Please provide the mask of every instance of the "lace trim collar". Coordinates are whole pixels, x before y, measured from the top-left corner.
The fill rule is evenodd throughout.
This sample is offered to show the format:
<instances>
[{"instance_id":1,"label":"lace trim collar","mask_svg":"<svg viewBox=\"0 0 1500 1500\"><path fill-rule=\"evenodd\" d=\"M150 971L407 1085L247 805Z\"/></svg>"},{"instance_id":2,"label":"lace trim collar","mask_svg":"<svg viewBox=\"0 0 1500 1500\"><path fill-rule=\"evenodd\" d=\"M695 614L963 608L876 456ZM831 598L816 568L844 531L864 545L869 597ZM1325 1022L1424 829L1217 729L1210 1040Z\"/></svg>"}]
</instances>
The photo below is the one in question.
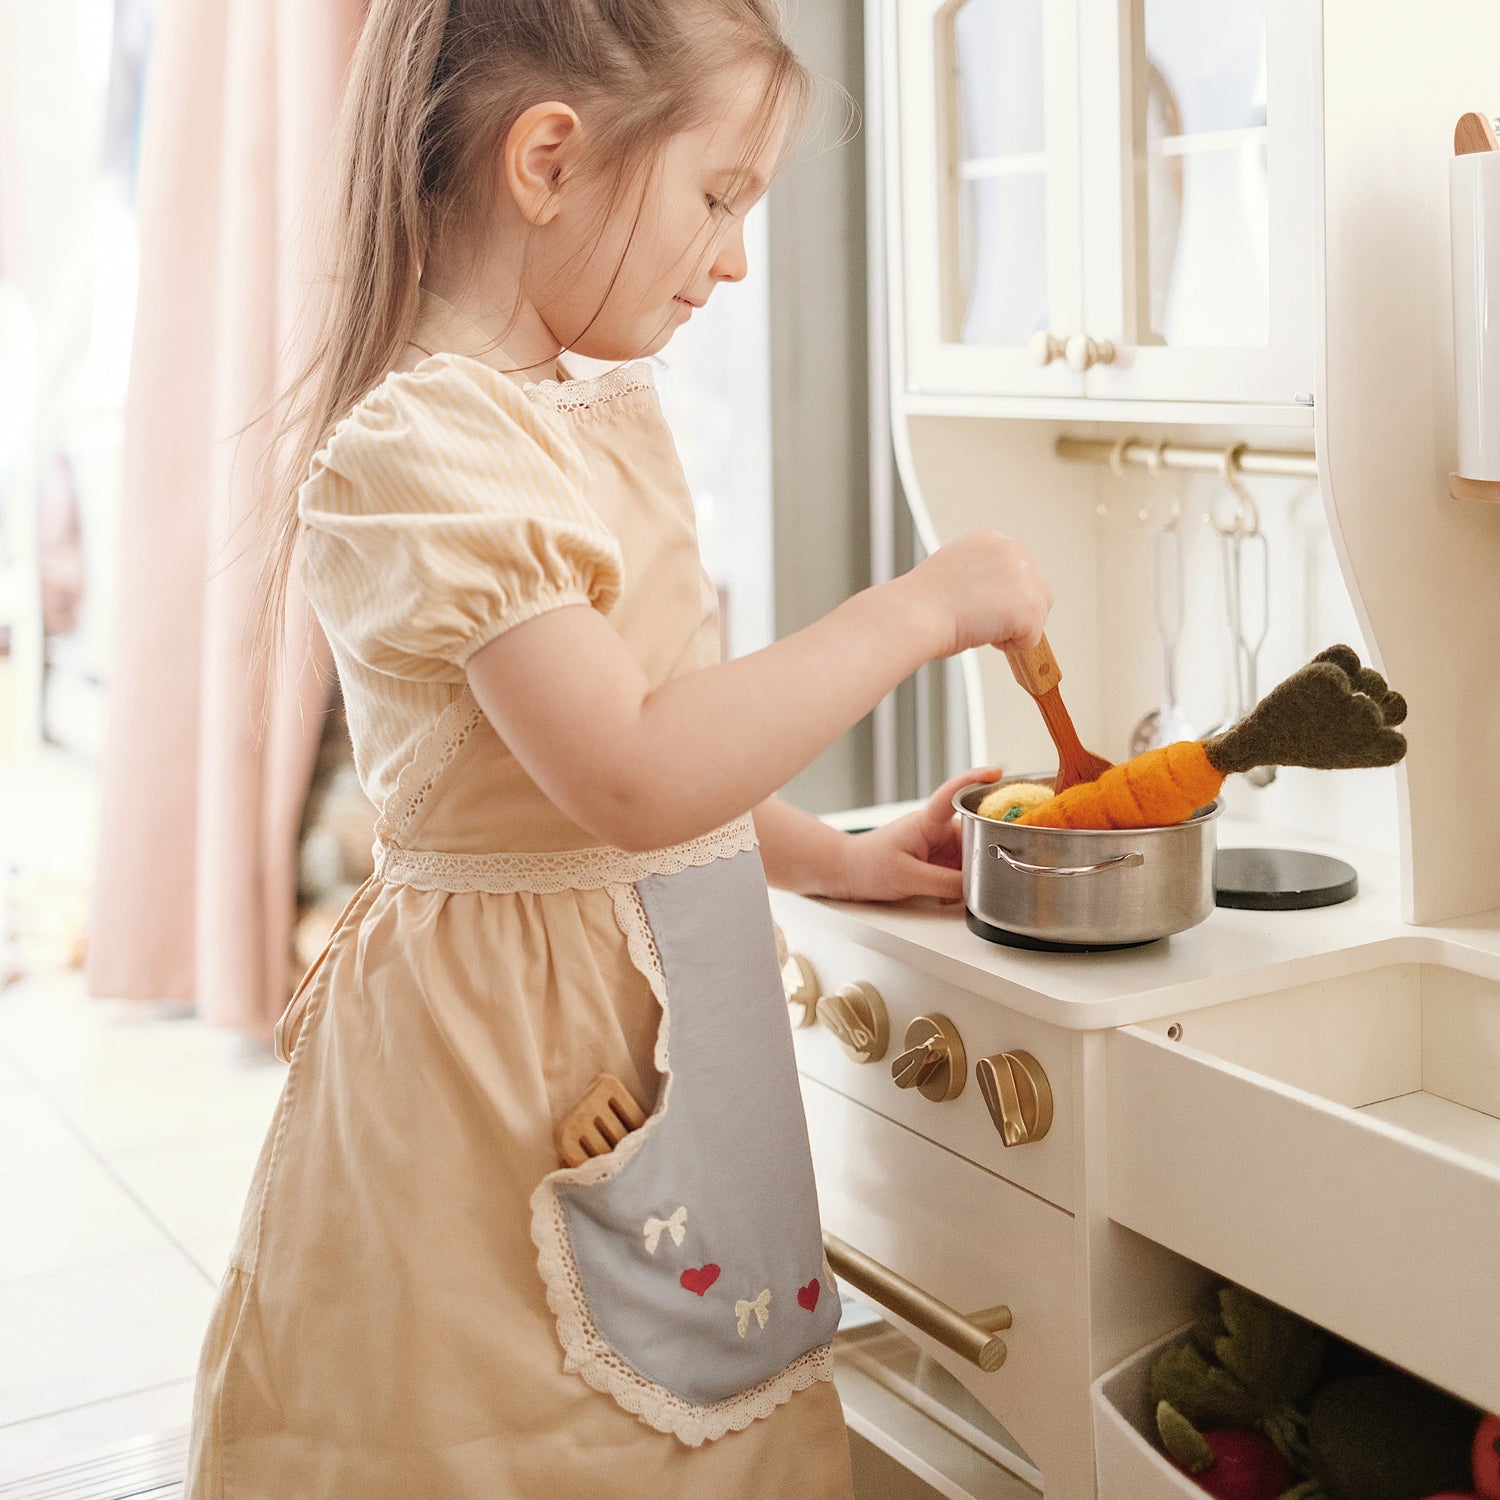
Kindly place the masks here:
<instances>
[{"instance_id":1,"label":"lace trim collar","mask_svg":"<svg viewBox=\"0 0 1500 1500\"><path fill-rule=\"evenodd\" d=\"M446 353L470 359L506 374L513 362L502 348L488 339L464 314L444 299L424 288L421 292L418 317L410 341L431 358ZM561 413L584 411L620 396L655 388L651 364L646 360L631 361L593 377L574 377L560 360L555 364L560 378L521 382L524 393Z\"/></svg>"},{"instance_id":2,"label":"lace trim collar","mask_svg":"<svg viewBox=\"0 0 1500 1500\"><path fill-rule=\"evenodd\" d=\"M651 366L645 359L621 365L596 377L528 382L522 388L527 395L546 404L559 413L577 412L590 409L612 399L639 391L656 389Z\"/></svg>"}]
</instances>

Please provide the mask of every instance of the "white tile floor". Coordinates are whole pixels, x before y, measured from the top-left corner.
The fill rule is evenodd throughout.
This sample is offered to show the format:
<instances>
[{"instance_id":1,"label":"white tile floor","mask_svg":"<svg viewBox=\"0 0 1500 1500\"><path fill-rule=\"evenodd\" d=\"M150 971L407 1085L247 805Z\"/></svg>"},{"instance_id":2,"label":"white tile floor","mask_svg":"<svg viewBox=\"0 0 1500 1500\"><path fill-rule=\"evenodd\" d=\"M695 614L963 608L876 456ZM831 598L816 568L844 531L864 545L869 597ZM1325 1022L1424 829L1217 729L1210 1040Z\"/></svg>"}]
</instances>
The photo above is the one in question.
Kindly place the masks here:
<instances>
[{"instance_id":1,"label":"white tile floor","mask_svg":"<svg viewBox=\"0 0 1500 1500\"><path fill-rule=\"evenodd\" d=\"M172 1008L89 1002L77 975L27 980L0 993L0 1485L75 1464L142 1436L166 1433L187 1425L198 1347L285 1069L272 1059Z\"/></svg>"}]
</instances>

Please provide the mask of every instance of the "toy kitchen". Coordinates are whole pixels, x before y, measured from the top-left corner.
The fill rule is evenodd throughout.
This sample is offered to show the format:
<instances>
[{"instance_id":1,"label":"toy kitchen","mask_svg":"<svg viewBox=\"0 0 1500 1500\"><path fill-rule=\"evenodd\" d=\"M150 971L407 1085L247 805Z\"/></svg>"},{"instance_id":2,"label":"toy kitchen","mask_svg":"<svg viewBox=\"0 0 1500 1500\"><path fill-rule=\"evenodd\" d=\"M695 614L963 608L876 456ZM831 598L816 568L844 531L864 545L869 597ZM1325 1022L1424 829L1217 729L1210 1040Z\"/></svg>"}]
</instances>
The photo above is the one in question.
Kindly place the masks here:
<instances>
[{"instance_id":1,"label":"toy kitchen","mask_svg":"<svg viewBox=\"0 0 1500 1500\"><path fill-rule=\"evenodd\" d=\"M1078 904L1107 926L1135 848L1121 831L1104 859L1060 855L1028 908L975 910L982 873L965 867L966 903L850 904L774 892L788 1002L829 1251L847 1306L835 1351L863 1495L1132 1500L1201 1495L1413 1500L1445 1493L1499 1497L1500 1291L1500 799L1488 785L1500 740L1500 334L1500 9L1471 3L1378 7L1335 0L871 0L868 111L883 210L890 426L902 488L929 545L986 525L1023 540L1056 593L1048 635L1081 744L1118 763L1143 746L1218 731L1325 646L1345 641L1406 697L1404 761L1372 770L1259 769L1229 778L1206 834L1219 848L1218 898L1158 939L1122 945L1046 941L1048 915ZM1049 781L1059 762L1041 715L998 651L962 659L969 759ZM980 861L1009 835L997 821L967 854Z\"/></svg>"}]
</instances>

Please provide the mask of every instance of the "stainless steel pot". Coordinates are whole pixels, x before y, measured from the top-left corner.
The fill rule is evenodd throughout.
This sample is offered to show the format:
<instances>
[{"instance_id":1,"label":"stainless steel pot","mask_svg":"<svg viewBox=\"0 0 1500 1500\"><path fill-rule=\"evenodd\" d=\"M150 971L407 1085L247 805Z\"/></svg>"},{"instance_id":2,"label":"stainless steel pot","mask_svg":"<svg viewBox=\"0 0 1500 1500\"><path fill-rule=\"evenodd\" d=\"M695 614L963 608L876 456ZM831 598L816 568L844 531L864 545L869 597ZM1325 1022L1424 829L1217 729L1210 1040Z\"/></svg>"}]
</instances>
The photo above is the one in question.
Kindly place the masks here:
<instances>
[{"instance_id":1,"label":"stainless steel pot","mask_svg":"<svg viewBox=\"0 0 1500 1500\"><path fill-rule=\"evenodd\" d=\"M1077 831L1009 824L978 816L977 804L996 787L1018 781L1050 781L1052 776L1040 774L966 786L952 801L961 818L964 897L967 910L983 924L1039 941L1104 947L1150 941L1189 928L1206 919L1214 907L1217 800L1182 824L1133 830Z\"/></svg>"}]
</instances>

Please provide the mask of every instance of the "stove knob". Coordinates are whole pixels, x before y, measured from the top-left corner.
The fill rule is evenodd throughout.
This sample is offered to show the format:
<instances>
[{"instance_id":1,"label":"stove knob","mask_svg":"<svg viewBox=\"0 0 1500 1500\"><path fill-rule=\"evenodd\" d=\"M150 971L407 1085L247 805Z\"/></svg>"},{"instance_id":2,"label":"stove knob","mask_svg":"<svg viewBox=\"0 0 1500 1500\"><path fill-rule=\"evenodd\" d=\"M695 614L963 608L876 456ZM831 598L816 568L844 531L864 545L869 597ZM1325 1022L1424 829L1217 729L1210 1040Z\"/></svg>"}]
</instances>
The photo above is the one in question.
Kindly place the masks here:
<instances>
[{"instance_id":1,"label":"stove knob","mask_svg":"<svg viewBox=\"0 0 1500 1500\"><path fill-rule=\"evenodd\" d=\"M789 953L782 964L781 975L791 1023L794 1028L802 1028L812 1025L817 1018L820 990L818 979L812 965L802 954Z\"/></svg>"},{"instance_id":2,"label":"stove knob","mask_svg":"<svg viewBox=\"0 0 1500 1500\"><path fill-rule=\"evenodd\" d=\"M892 1064L893 1079L901 1089L915 1088L931 1101L943 1102L957 1098L962 1093L966 1080L966 1058L961 1038L951 1022L944 1016L917 1016L910 1024L905 1035L905 1050Z\"/></svg>"},{"instance_id":3,"label":"stove knob","mask_svg":"<svg viewBox=\"0 0 1500 1500\"><path fill-rule=\"evenodd\" d=\"M1023 1050L983 1058L976 1064L976 1075L984 1101L1006 1147L1038 1141L1047 1134L1053 1119L1053 1096L1045 1070L1032 1055Z\"/></svg>"},{"instance_id":4,"label":"stove knob","mask_svg":"<svg viewBox=\"0 0 1500 1500\"><path fill-rule=\"evenodd\" d=\"M873 986L859 982L851 982L834 993L821 997L816 1007L816 1019L837 1038L847 1055L856 1063L880 1062L887 1050L889 1041L889 1022L884 1000Z\"/></svg>"}]
</instances>

